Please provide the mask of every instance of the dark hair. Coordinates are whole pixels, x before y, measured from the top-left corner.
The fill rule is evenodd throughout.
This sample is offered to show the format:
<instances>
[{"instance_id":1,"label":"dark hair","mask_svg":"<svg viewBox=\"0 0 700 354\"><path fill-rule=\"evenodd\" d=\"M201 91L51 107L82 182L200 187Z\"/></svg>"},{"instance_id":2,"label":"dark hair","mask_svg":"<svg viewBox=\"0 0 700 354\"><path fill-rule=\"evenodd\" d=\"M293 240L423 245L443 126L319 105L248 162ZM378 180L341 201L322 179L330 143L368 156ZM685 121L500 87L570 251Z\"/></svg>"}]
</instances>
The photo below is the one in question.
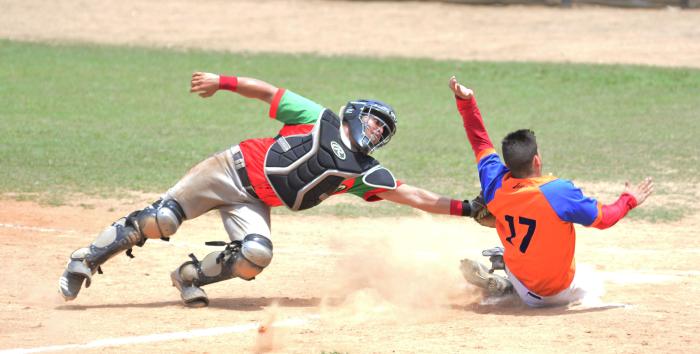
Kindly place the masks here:
<instances>
[{"instance_id":1,"label":"dark hair","mask_svg":"<svg viewBox=\"0 0 700 354\"><path fill-rule=\"evenodd\" d=\"M506 166L510 169L513 177L518 178L524 178L532 173L532 161L538 150L536 139L534 132L528 129L522 129L510 133L502 140L502 151Z\"/></svg>"}]
</instances>

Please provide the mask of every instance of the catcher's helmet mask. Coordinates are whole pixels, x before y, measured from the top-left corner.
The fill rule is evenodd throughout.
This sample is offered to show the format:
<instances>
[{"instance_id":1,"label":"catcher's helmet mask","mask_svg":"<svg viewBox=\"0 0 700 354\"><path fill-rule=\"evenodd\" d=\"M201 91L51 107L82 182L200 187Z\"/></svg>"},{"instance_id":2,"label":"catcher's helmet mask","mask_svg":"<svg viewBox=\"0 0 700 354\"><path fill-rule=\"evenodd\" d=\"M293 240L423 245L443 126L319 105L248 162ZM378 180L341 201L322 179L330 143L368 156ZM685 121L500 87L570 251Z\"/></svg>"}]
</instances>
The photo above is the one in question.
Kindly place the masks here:
<instances>
[{"instance_id":1,"label":"catcher's helmet mask","mask_svg":"<svg viewBox=\"0 0 700 354\"><path fill-rule=\"evenodd\" d=\"M369 154L388 143L396 132L397 122L396 115L392 107L380 101L363 99L361 100L351 101L341 108L341 116L344 122L348 124L351 140L355 148L364 153ZM375 118L378 123L382 126L382 136L376 143L372 141L371 136L367 136L368 125L368 121L365 117Z\"/></svg>"}]
</instances>

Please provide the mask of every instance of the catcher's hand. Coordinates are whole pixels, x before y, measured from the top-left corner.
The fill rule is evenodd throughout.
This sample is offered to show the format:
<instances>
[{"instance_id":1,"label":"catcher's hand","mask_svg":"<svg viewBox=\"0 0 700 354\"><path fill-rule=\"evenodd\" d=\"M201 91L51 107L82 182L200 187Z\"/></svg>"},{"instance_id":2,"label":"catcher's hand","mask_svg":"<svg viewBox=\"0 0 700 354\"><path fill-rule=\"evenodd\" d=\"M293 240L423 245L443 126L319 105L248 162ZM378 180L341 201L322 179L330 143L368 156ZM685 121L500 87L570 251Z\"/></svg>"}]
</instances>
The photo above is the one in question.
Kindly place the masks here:
<instances>
[{"instance_id":1,"label":"catcher's hand","mask_svg":"<svg viewBox=\"0 0 700 354\"><path fill-rule=\"evenodd\" d=\"M495 217L491 214L487 208L485 201L483 197L483 191L476 197L470 201L471 211L470 216L476 220L480 225L488 227L495 228Z\"/></svg>"},{"instance_id":2,"label":"catcher's hand","mask_svg":"<svg viewBox=\"0 0 700 354\"><path fill-rule=\"evenodd\" d=\"M196 72L192 75L190 92L196 92L200 96L204 98L209 97L215 94L219 88L219 75L214 74L210 73L200 72Z\"/></svg>"}]
</instances>

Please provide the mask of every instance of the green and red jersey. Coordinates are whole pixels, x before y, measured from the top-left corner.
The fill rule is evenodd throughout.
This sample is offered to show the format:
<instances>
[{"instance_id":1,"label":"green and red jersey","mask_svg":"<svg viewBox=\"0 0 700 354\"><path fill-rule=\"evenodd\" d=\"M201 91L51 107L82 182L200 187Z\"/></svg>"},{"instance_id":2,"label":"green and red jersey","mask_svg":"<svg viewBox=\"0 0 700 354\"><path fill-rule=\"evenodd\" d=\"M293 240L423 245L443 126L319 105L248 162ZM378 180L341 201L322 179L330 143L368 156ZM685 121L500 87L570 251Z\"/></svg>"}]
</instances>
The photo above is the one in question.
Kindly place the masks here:
<instances>
[{"instance_id":1,"label":"green and red jersey","mask_svg":"<svg viewBox=\"0 0 700 354\"><path fill-rule=\"evenodd\" d=\"M326 108L304 97L286 89L278 89L270 106L269 117L284 123L277 136L305 135L310 133L323 112ZM248 175L258 197L269 206L278 206L283 205L264 175L264 165L266 153L276 139L269 137L267 138L258 138L242 141L239 145L244 158ZM382 199L376 195L389 189L369 186L362 181L362 176L356 178L345 180L334 194L349 193L360 197L367 201L377 201ZM402 183L398 180L397 186Z\"/></svg>"}]
</instances>

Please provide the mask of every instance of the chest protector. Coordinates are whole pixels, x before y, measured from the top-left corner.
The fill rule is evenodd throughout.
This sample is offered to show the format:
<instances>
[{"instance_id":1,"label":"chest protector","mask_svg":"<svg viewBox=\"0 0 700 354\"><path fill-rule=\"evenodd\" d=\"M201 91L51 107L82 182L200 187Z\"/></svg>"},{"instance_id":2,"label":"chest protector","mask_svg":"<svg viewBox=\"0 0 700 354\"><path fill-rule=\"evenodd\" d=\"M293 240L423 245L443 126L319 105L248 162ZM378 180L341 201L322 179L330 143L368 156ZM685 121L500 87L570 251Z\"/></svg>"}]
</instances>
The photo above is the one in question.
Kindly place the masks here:
<instances>
[{"instance_id":1,"label":"chest protector","mask_svg":"<svg viewBox=\"0 0 700 354\"><path fill-rule=\"evenodd\" d=\"M265 175L276 194L287 207L293 210L304 210L317 205L336 191L344 180L360 176L371 170L365 179L370 175L375 175L370 185L392 189L397 185L392 175L370 156L350 150L341 142L341 119L330 110L326 109L321 112L321 116L310 133L276 138L275 143L267 150L264 166Z\"/></svg>"}]
</instances>

